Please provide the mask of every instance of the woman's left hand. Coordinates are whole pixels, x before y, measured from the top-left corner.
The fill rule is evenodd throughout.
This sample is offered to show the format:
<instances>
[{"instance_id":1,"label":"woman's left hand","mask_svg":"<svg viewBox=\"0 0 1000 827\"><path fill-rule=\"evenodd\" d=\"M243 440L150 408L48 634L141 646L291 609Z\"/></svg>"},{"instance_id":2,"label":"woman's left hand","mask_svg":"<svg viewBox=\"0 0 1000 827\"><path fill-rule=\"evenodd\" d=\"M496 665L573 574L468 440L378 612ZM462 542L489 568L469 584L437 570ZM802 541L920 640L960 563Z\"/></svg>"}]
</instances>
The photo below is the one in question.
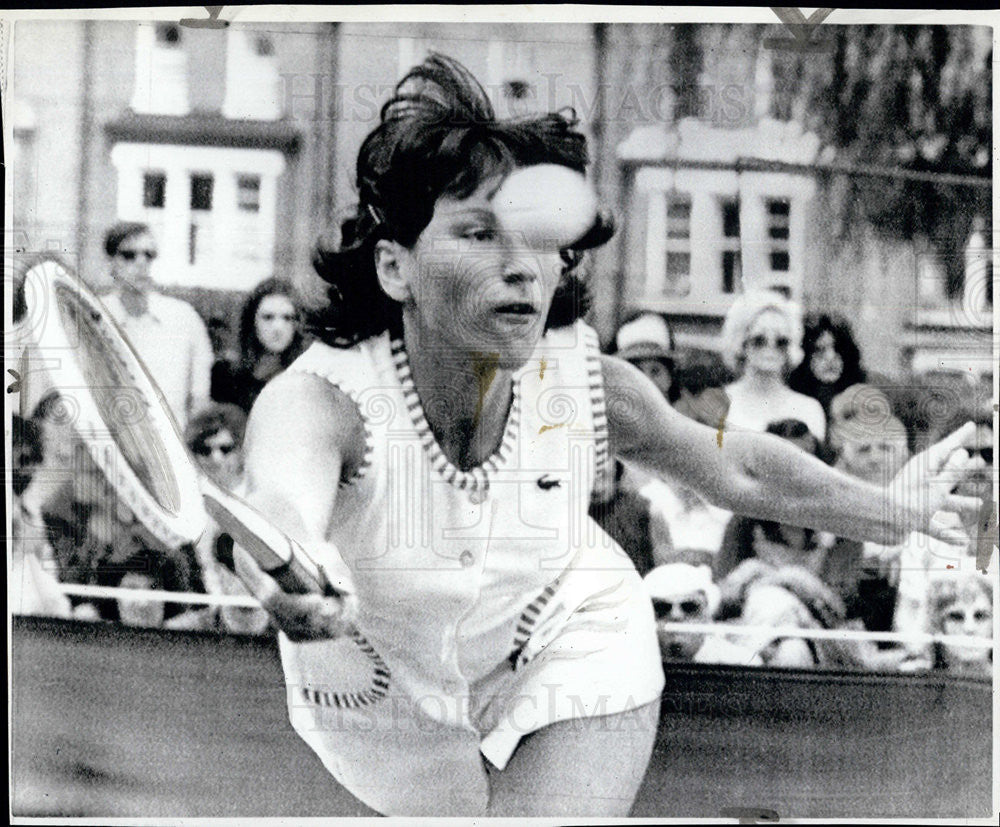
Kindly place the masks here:
<instances>
[{"instance_id":1,"label":"woman's left hand","mask_svg":"<svg viewBox=\"0 0 1000 827\"><path fill-rule=\"evenodd\" d=\"M960 524L974 520L982 506L981 498L953 493L955 487L984 465L981 458L971 459L964 447L975 438L976 428L975 423L969 422L910 460L894 478L889 489L890 505L896 518L894 522L898 537L897 542L902 542L910 531L918 531L954 546L968 545L969 537ZM945 515L958 515L960 523Z\"/></svg>"}]
</instances>

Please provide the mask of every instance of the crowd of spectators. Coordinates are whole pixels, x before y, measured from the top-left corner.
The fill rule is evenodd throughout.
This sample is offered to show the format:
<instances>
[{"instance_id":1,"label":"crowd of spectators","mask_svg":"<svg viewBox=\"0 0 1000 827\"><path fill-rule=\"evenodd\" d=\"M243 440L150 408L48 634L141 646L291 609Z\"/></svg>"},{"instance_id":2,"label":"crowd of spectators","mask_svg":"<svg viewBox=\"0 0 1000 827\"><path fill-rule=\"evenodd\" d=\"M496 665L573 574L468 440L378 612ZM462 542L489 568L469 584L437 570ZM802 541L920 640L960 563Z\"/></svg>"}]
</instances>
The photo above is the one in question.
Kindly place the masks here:
<instances>
[{"instance_id":1,"label":"crowd of spectators","mask_svg":"<svg viewBox=\"0 0 1000 827\"><path fill-rule=\"evenodd\" d=\"M250 596L233 572L232 543L213 523L195 545L168 548L142 525L110 484L73 427L73 400L52 390L36 404L29 417L15 416L13 423L15 481L13 532L15 609L18 613L115 621L137 626L261 633L270 628L267 613L248 604ZM191 304L160 292L149 275L158 253L155 236L147 225L123 221L107 231L104 248L109 260L110 287L100 296L159 386L196 464L208 477L227 490L239 493L242 483L242 445L247 415L260 390L307 347L301 305L290 282L273 278L263 281L245 298L238 320L239 352L232 352L227 341L228 320L214 316L207 327ZM195 604L145 598L148 590L243 597L203 608ZM59 585L117 587L117 597L94 597Z\"/></svg>"},{"instance_id":2,"label":"crowd of spectators","mask_svg":"<svg viewBox=\"0 0 1000 827\"><path fill-rule=\"evenodd\" d=\"M780 666L904 670L938 668L990 675L993 650L987 645L927 643L924 634L992 636L992 594L989 579L977 569L975 545L986 525L964 525L968 543L958 548L915 532L893 548L837 537L802 526L784 525L721 511L685 487L618 466L611 498L594 506L591 514L632 559L645 578L656 613L664 660ZM678 348L666 317L650 312L632 314L621 327L612 350L648 375L678 412L720 431L747 430L769 433L854 476L885 486L911 457L970 419L978 424L977 444L969 450L982 456L982 467L962 491L984 498L983 522L992 511L992 389L978 386L973 379L938 374L893 382L867 373L849 323L831 312L804 315L798 306L779 293L760 290L739 295L725 320L717 351ZM839 630L898 634L897 638L877 642L862 635L831 635ZM687 634L676 625L698 623L700 628ZM715 642L701 627L716 623ZM811 640L807 632L788 634L788 629L821 631Z\"/></svg>"},{"instance_id":3,"label":"crowd of spectators","mask_svg":"<svg viewBox=\"0 0 1000 827\"><path fill-rule=\"evenodd\" d=\"M828 535L805 526L783 525L723 511L681 484L649 477L619 461L608 496L594 503L591 514L643 574L657 616L664 660L780 666L897 669L939 668L988 675L993 651L987 646L928 644L920 633L990 637L993 593L974 563L980 526L966 526L969 544L959 549L915 533L893 548ZM977 451L984 469L967 487L992 509L992 423L989 392L966 380L934 378L895 383L869 376L848 322L828 312L804 316L797 305L773 291L748 291L737 298L724 323L717 350L679 348L666 317L649 311L632 314L617 332L612 351L644 372L678 412L718 431L747 430L769 433L855 476L884 486L914 454L971 418L979 424ZM148 534L114 493L72 427L64 399L52 391L25 417L14 420L14 611L148 626L261 634L271 629L267 614L244 599L208 606L143 599L143 589L249 597L233 570L232 541L212 524L197 544L167 550ZM238 350L225 337L229 321L214 316L207 327L189 304L159 295L148 276L156 254L155 240L145 224L120 224L109 231L106 244L113 284L107 301L166 394L191 453L202 472L228 491L241 492L242 445L247 415L259 391L307 347L302 307L290 282L268 278L246 296L238 317ZM788 635L787 629L904 632L912 643ZM124 587L117 598L64 594L59 583ZM926 405L926 398L945 391L948 404ZM701 624L695 632L678 631L677 624Z\"/></svg>"}]
</instances>

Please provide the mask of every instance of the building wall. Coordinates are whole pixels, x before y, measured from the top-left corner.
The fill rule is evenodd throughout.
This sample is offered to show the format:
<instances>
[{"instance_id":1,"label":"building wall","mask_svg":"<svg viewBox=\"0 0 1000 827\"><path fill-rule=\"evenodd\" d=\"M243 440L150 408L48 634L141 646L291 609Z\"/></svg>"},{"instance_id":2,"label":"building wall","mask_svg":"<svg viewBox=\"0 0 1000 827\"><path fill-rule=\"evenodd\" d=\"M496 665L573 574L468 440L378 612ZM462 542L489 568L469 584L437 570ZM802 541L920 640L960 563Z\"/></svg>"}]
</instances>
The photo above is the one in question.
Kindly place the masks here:
<instances>
[{"instance_id":1,"label":"building wall","mask_svg":"<svg viewBox=\"0 0 1000 827\"><path fill-rule=\"evenodd\" d=\"M626 226L614 243L619 262L601 270L599 330L607 343L622 312L640 304L669 314L680 337L710 341L721 326L725 303L697 302L700 306L643 290L649 265L663 245L662 234L650 239L644 199L634 197L643 184L626 173L623 156L633 160L646 142L650 157L736 162L737 157L823 163L821 147L808 158L791 157L794 153L767 150L776 140L768 139L759 144L742 137L738 153L713 152L712 143L722 144L726 135L752 134L768 128L801 131L810 118L807 96L788 92L796 86L781 83L782 57L761 48L766 27L717 25L688 28L681 26L609 26L605 70L609 81L605 145L618 153L601 181L604 191L618 189L614 198ZM798 224L799 265L793 290L807 309L830 309L850 319L868 364L893 377L913 368L922 371L931 366L990 374L990 322L987 314L962 309L960 302L922 297L920 285L937 254L932 243L889 238L857 218L847 220L846 176L807 174L803 179ZM745 266L754 249L768 243L762 227L743 221ZM724 191L730 170L699 173L702 195ZM699 266L691 273L693 298L702 282L716 278L713 269ZM703 133L717 133L683 145L684 128L693 124ZM700 244L702 260L713 242ZM692 243L699 223L692 214ZM675 183L682 173L666 172ZM628 117L616 118L614 112L628 112Z\"/></svg>"},{"instance_id":2,"label":"building wall","mask_svg":"<svg viewBox=\"0 0 1000 827\"><path fill-rule=\"evenodd\" d=\"M102 248L104 230L119 217L118 174L111 157L116 141L107 133L107 124L131 118L137 72L137 23L125 21L57 22L18 22L14 38L11 86L22 108L30 112L35 127L19 138L19 160L13 171L14 218L34 251L57 248L74 258L81 272L96 285L104 284L105 258ZM330 124L317 118L304 118L292 123L300 132L297 151L287 156L285 171L279 178L275 224L274 271L300 282L309 280L311 244L325 223L322 206L327 198L327 170L322 162L328 155ZM182 29L180 46L186 63L189 118L221 113L226 95L227 31L204 29ZM301 25L273 36L276 61L284 74L295 78L329 70L335 27L326 24ZM288 103L283 86L276 89L282 113ZM172 283L169 272L156 273L165 284ZM248 30L270 30L249 25Z\"/></svg>"},{"instance_id":3,"label":"building wall","mask_svg":"<svg viewBox=\"0 0 1000 827\"><path fill-rule=\"evenodd\" d=\"M622 231L590 259L591 289L595 298L593 320L605 344L611 341L620 312L639 298L634 286L643 279L632 262L646 255L643 237L633 229L644 206L630 200L618 147L639 128L669 135L686 119L704 128L736 134L759 126L776 107L774 56L760 48L761 28L741 26L453 24L346 24L242 25L244 31L271 34L280 82L273 85L279 122L297 132L298 143L278 180L273 253L275 273L291 278L318 301L324 291L309 262L317 235L335 228L355 204L355 162L362 139L376 125L380 108L404 72L433 48L458 58L486 87L500 116L573 106L590 141L593 175L602 203L614 212ZM29 250L51 249L70 254L88 278L99 282L106 267L101 241L105 228L117 218L119 185L106 124L131 117L136 73L136 22L58 22L31 21L15 24L10 86L26 128L15 133L16 162L11 169L14 223ZM834 307L852 319L869 362L893 373L909 362L913 352L960 341L953 333L969 320L929 325L915 319L921 248L887 240L841 215L843 178L817 178L814 195L803 209L799 283L806 308ZM183 29L189 120L221 112L227 104L227 31ZM802 100L779 106L785 117L806 121ZM695 325L703 332L717 330L724 307ZM526 95L517 100L504 92L507 81L522 81ZM258 83L264 95L271 81L241 77L243 84Z\"/></svg>"},{"instance_id":4,"label":"building wall","mask_svg":"<svg viewBox=\"0 0 1000 827\"><path fill-rule=\"evenodd\" d=\"M65 253L76 253L80 164L80 124L83 94L78 81L83 74L84 46L84 26L80 22L40 22L18 22L14 25L9 83L32 126L22 137L14 137L19 157L8 169L12 186L12 207L15 236L28 251L55 250Z\"/></svg>"}]
</instances>

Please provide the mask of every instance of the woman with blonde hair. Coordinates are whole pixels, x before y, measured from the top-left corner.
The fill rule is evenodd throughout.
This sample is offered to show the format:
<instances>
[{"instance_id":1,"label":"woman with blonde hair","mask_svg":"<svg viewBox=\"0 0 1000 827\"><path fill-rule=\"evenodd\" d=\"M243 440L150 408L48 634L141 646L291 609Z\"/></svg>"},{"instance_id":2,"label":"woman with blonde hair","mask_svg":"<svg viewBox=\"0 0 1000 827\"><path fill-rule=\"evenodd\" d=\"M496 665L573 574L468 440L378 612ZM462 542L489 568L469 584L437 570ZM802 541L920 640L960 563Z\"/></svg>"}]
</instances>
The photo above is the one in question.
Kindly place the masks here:
<instances>
[{"instance_id":1,"label":"woman with blonde hair","mask_svg":"<svg viewBox=\"0 0 1000 827\"><path fill-rule=\"evenodd\" d=\"M958 636L978 637L988 639L992 637L993 606L992 589L989 577L975 571L957 573L949 571L931 580L928 588L929 624L931 633ZM938 642L933 645L933 667L939 669L946 669L963 674L990 677L992 673L992 647Z\"/></svg>"},{"instance_id":2,"label":"woman with blonde hair","mask_svg":"<svg viewBox=\"0 0 1000 827\"><path fill-rule=\"evenodd\" d=\"M801 345L803 334L802 311L798 305L772 290L751 290L738 297L727 314L722 331L722 354L729 366L739 377L725 389L730 402L725 429L764 432L770 422L792 419L802 420L821 443L826 439L826 419L822 407L816 400L791 390L787 382L790 371L804 358Z\"/></svg>"}]
</instances>

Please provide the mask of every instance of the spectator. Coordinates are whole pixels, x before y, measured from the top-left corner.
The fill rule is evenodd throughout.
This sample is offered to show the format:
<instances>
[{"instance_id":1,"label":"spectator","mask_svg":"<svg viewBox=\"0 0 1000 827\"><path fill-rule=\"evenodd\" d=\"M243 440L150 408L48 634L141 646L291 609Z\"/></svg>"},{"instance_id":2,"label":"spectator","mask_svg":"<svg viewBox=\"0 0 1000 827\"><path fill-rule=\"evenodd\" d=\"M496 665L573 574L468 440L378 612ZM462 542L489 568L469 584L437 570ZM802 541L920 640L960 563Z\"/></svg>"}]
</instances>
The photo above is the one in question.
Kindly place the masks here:
<instances>
[{"instance_id":1,"label":"spectator","mask_svg":"<svg viewBox=\"0 0 1000 827\"><path fill-rule=\"evenodd\" d=\"M590 515L601 527L630 557L640 575L644 575L660 562L665 562L672 547L670 531L664 520L651 505L647 490L652 478L616 461L610 495L602 502L593 506ZM656 313L638 313L621 326L616 337L616 354L644 372L670 402L675 398L673 378L674 367L672 334L665 319Z\"/></svg>"},{"instance_id":2,"label":"spectator","mask_svg":"<svg viewBox=\"0 0 1000 827\"><path fill-rule=\"evenodd\" d=\"M677 401L679 390L674 380L675 372L675 346L673 334L666 319L658 313L644 312L635 315L620 327L616 337L616 355L632 364L649 377L671 404Z\"/></svg>"},{"instance_id":3,"label":"spectator","mask_svg":"<svg viewBox=\"0 0 1000 827\"><path fill-rule=\"evenodd\" d=\"M852 628L846 621L844 606L838 595L812 573L799 567L791 566L775 569L755 560L748 560L735 569L722 584L723 602L727 604L727 612L738 610L741 623L746 626L779 628L784 627L821 630ZM743 644L758 654L767 666L811 669L812 668L860 668L871 670L896 669L902 659L902 653L881 653L871 641L787 637L756 631L746 636Z\"/></svg>"},{"instance_id":4,"label":"spectator","mask_svg":"<svg viewBox=\"0 0 1000 827\"><path fill-rule=\"evenodd\" d=\"M692 661L699 663L724 663L748 665L762 665L762 661L753 651L744 649L718 636L701 633L686 633L666 630L662 624L683 623L709 624L719 606L720 590L712 581L709 567L675 563L656 567L644 577L656 616L662 655L664 660Z\"/></svg>"},{"instance_id":5,"label":"spectator","mask_svg":"<svg viewBox=\"0 0 1000 827\"><path fill-rule=\"evenodd\" d=\"M12 424L12 502L11 567L8 577L11 614L38 615L56 617L69 617L73 613L70 601L62 592L56 579L51 573L52 553L45 537L43 524L27 493L30 489L35 471L41 466L43 460L41 431L33 421L24 419L15 413Z\"/></svg>"},{"instance_id":6,"label":"spectator","mask_svg":"<svg viewBox=\"0 0 1000 827\"><path fill-rule=\"evenodd\" d=\"M135 517L124 501L119 497L76 434L72 422L73 400L51 391L37 406L33 418L42 435L44 470L33 498L44 525L60 581L88 585L117 586L129 567L129 562L149 549L159 549L159 542ZM196 591L202 588L191 548L162 551L170 558L177 590ZM118 607L114 600L91 601L73 598L74 615L113 620L118 619ZM167 607L167 611L177 611L176 607Z\"/></svg>"},{"instance_id":7,"label":"spectator","mask_svg":"<svg viewBox=\"0 0 1000 827\"><path fill-rule=\"evenodd\" d=\"M966 481L957 486L955 494L981 496L984 501L979 523L961 526L970 539L965 546L951 546L921 534L911 534L901 546L886 550L876 547L884 554L893 556L898 572L898 588L893 621L894 628L901 632L926 632L932 627L930 597L935 581L957 576L957 572L967 571L980 564L976 559L982 532L989 538L989 524L994 507L993 494L993 440L992 421L986 413L973 414L966 410L960 410L947 422L922 437L918 444L954 429L958 424L972 419L978 423L976 440L968 452L977 456L982 464ZM935 654L922 644L909 647L913 656L926 659Z\"/></svg>"},{"instance_id":8,"label":"spectator","mask_svg":"<svg viewBox=\"0 0 1000 827\"><path fill-rule=\"evenodd\" d=\"M718 552L725 528L732 515L729 511L713 505L692 489L676 482L649 477L641 488L642 495L651 503L651 513L658 515L669 529L670 546L658 547L656 563L687 562L699 556L710 561ZM680 392L675 407L678 412L716 430L724 420L728 404L725 393L715 382L729 374L719 360L715 361L712 354L704 353L679 368L675 385Z\"/></svg>"},{"instance_id":9,"label":"spectator","mask_svg":"<svg viewBox=\"0 0 1000 827\"><path fill-rule=\"evenodd\" d=\"M679 483L650 477L640 490L651 503L652 513L657 514L669 528L670 547L659 547L656 563L661 564L671 562L711 561L718 551L725 528L731 516L731 512L710 504L694 490ZM696 351L689 353L677 368L673 388L677 399L674 409L688 417L717 430L724 422L729 402L721 385L733 377L717 355L709 351Z\"/></svg>"},{"instance_id":10,"label":"spectator","mask_svg":"<svg viewBox=\"0 0 1000 827\"><path fill-rule=\"evenodd\" d=\"M726 528L713 568L716 579L721 580L746 559L755 558L775 568L791 565L800 566L819 576L822 570L827 550L816 533L809 529L739 516L733 516ZM786 439L814 456L819 454L819 441L803 421L792 419L769 424L766 432Z\"/></svg>"},{"instance_id":11,"label":"spectator","mask_svg":"<svg viewBox=\"0 0 1000 827\"><path fill-rule=\"evenodd\" d=\"M193 454L200 469L211 479L225 489L233 491L240 485L242 474L242 447L246 418L242 410L236 405L213 403L195 416L189 423L184 435L186 444Z\"/></svg>"},{"instance_id":12,"label":"spectator","mask_svg":"<svg viewBox=\"0 0 1000 827\"><path fill-rule=\"evenodd\" d=\"M806 317L803 344L804 358L789 376L789 388L817 400L829 419L831 404L835 396L850 386L865 381L866 374L861 364L861 356L849 324L846 320L835 314L823 312L810 314Z\"/></svg>"},{"instance_id":13,"label":"spectator","mask_svg":"<svg viewBox=\"0 0 1000 827\"><path fill-rule=\"evenodd\" d=\"M725 388L729 401L725 428L764 432L769 422L785 419L797 419L804 422L821 443L826 437L826 419L821 405L814 399L792 390L786 383L788 373L802 361L802 319L800 307L774 291L754 290L738 296L726 316L722 333L723 356L739 377Z\"/></svg>"},{"instance_id":14,"label":"spectator","mask_svg":"<svg viewBox=\"0 0 1000 827\"><path fill-rule=\"evenodd\" d=\"M908 435L903 423L895 417L890 416L874 421L865 421L859 417L837 426L838 454L834 464L839 469L849 474L879 485L887 485L909 458Z\"/></svg>"},{"instance_id":15,"label":"spectator","mask_svg":"<svg viewBox=\"0 0 1000 827\"><path fill-rule=\"evenodd\" d=\"M186 568L183 556L145 548L138 552L123 565L124 572L116 585L120 588L129 589L167 591L191 591L190 573ZM187 607L166 603L158 599L148 600L132 596L120 596L117 601L118 620L127 625L155 628L180 622L181 626L186 628L184 619L192 614Z\"/></svg>"},{"instance_id":16,"label":"spectator","mask_svg":"<svg viewBox=\"0 0 1000 827\"><path fill-rule=\"evenodd\" d=\"M734 380L734 376L717 353L704 350L689 350L676 370L675 379L678 396L675 409L692 419L717 429L725 423L729 402L724 387Z\"/></svg>"},{"instance_id":17,"label":"spectator","mask_svg":"<svg viewBox=\"0 0 1000 827\"><path fill-rule=\"evenodd\" d=\"M238 492L242 485L242 448L246 418L242 410L234 405L216 403L208 407L192 420L185 433L185 440L201 470L220 486L232 492ZM242 583L233 572L232 547L215 522L211 521L195 547L195 552L207 592L216 595L249 595ZM184 628L220 628L231 632L259 634L269 626L269 616L261 609L224 606L190 612L185 619L178 618L172 624L175 629L184 624Z\"/></svg>"},{"instance_id":18,"label":"spectator","mask_svg":"<svg viewBox=\"0 0 1000 827\"><path fill-rule=\"evenodd\" d=\"M31 492L33 504L44 526L58 579L63 582L90 585L115 585L108 577L107 565L112 547L124 548L125 558L132 552L120 535L116 499L103 473L93 461L73 428L74 403L72 398L53 391L45 395L36 407L32 419L41 434L44 472L37 475L37 483ZM74 614L92 619L117 616L113 601L92 601L74 597L72 601Z\"/></svg>"},{"instance_id":19,"label":"spectator","mask_svg":"<svg viewBox=\"0 0 1000 827\"><path fill-rule=\"evenodd\" d=\"M620 474L621 486L636 493L632 498L645 509L640 517L623 508L621 521L626 533L630 528L647 537L645 526L638 528L641 520L649 520L649 552L642 555L643 564L636 565L643 576L654 566L670 563L709 561L714 557L731 513L709 503L695 491L675 482L667 482L630 468ZM668 389L660 388L680 413L714 428L724 419L728 401L718 383L730 374L714 354L704 352L695 356L693 362L679 365L671 360L671 381ZM664 340L674 345L668 329L656 323L661 317L654 313L638 319L639 324L632 332L646 330L642 338L651 340L659 329L661 348ZM630 346L628 338L639 339L638 335L627 334L625 348L634 357L651 353L639 340ZM662 339L664 330L668 338Z\"/></svg>"},{"instance_id":20,"label":"spectator","mask_svg":"<svg viewBox=\"0 0 1000 827\"><path fill-rule=\"evenodd\" d=\"M993 625L992 586L988 577L975 572L950 572L945 576L937 576L931 581L929 593L930 615L930 633L991 638ZM992 676L992 648L939 642L933 646L933 667L967 675Z\"/></svg>"},{"instance_id":21,"label":"spectator","mask_svg":"<svg viewBox=\"0 0 1000 827\"><path fill-rule=\"evenodd\" d=\"M644 575L669 557L673 547L669 527L649 499L647 490L651 481L646 476L616 461L614 465L615 476L611 483L609 495L603 500L592 505L589 514L600 527L630 558L640 575Z\"/></svg>"},{"instance_id":22,"label":"spectator","mask_svg":"<svg viewBox=\"0 0 1000 827\"><path fill-rule=\"evenodd\" d=\"M241 350L239 363L227 376L220 374L214 392L216 401L238 405L248 414L258 394L271 379L290 365L305 350L306 342L302 332L302 314L296 291L290 282L276 278L269 278L258 285L251 293L244 304L241 314L239 339Z\"/></svg>"},{"instance_id":23,"label":"spectator","mask_svg":"<svg viewBox=\"0 0 1000 827\"><path fill-rule=\"evenodd\" d=\"M211 372L211 399L216 400L222 386L226 383L236 370L239 359L239 353L230 343L230 325L224 315L219 313L215 313L209 318L207 327L214 355L214 361Z\"/></svg>"},{"instance_id":24,"label":"spectator","mask_svg":"<svg viewBox=\"0 0 1000 827\"><path fill-rule=\"evenodd\" d=\"M980 513L979 526L970 522L966 527L971 538L986 530L985 523L989 520L993 505L994 434L992 412L989 407L981 406L962 407L947 420L943 422L941 427L932 429L918 440L920 448L929 443L930 439L938 438L952 432L968 421L973 421L976 425L976 435L967 448L970 457L979 462L980 467L962 482L955 493L980 497L983 501L983 507Z\"/></svg>"},{"instance_id":25,"label":"spectator","mask_svg":"<svg viewBox=\"0 0 1000 827\"><path fill-rule=\"evenodd\" d=\"M825 582L838 591L844 601L848 618L860 618L869 631L889 631L892 627L897 601L901 547L890 547L838 538L827 556L821 575ZM836 423L836 442L840 447L835 466L847 473L881 486L888 485L909 458L907 432L900 420L883 413L871 413L877 408L868 408L868 415L854 415ZM925 541L946 549L945 544L920 536L906 541L921 547ZM862 401L864 394L855 394L854 402Z\"/></svg>"},{"instance_id":26,"label":"spectator","mask_svg":"<svg viewBox=\"0 0 1000 827\"><path fill-rule=\"evenodd\" d=\"M868 480L884 482L884 478L868 476L878 471L879 462L884 467L899 459L891 456L888 447L908 449L908 432L902 422L893 416L893 407L887 395L881 389L865 384L857 384L851 386L836 396L831 403L828 443L837 466L847 468L856 466L857 473L848 471ZM853 450L844 456L844 441L855 442ZM885 440L882 445L870 444L871 440L877 439L884 434ZM898 438L901 433L905 441L900 445ZM859 454L858 449L866 449ZM866 471L861 464L868 466Z\"/></svg>"},{"instance_id":27,"label":"spectator","mask_svg":"<svg viewBox=\"0 0 1000 827\"><path fill-rule=\"evenodd\" d=\"M191 415L208 401L213 354L206 328L196 311L188 303L164 295L157 291L150 274L151 266L158 254L156 242L148 226L142 223L122 222L110 227L105 238L105 250L110 260L110 274L114 284L111 292L104 297L104 303L123 330L162 392L182 429Z\"/></svg>"},{"instance_id":28,"label":"spectator","mask_svg":"<svg viewBox=\"0 0 1000 827\"><path fill-rule=\"evenodd\" d=\"M37 423L31 420L26 420L15 412L12 416L12 492L17 497L21 497L29 486L36 470L43 462L42 432Z\"/></svg>"}]
</instances>

